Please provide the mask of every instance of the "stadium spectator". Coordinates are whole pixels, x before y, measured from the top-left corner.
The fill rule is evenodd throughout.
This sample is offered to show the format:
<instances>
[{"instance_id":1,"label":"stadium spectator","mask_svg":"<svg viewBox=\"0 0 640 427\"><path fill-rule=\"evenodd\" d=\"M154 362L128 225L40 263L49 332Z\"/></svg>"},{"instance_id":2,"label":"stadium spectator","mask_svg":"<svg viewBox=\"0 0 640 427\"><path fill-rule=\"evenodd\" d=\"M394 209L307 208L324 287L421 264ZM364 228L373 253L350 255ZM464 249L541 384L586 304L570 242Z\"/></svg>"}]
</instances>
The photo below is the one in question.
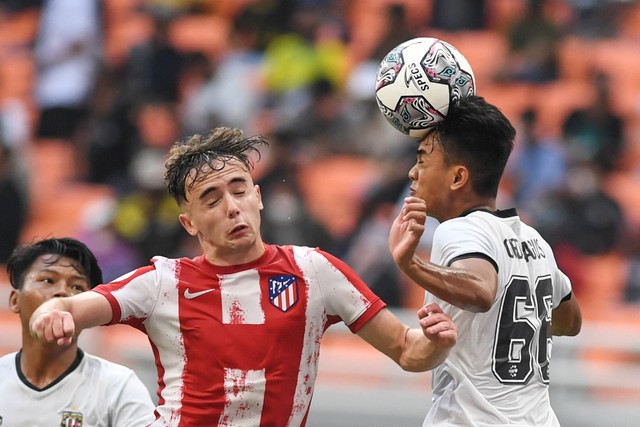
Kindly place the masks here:
<instances>
[{"instance_id":1,"label":"stadium spectator","mask_svg":"<svg viewBox=\"0 0 640 427\"><path fill-rule=\"evenodd\" d=\"M561 139L541 136L535 109L527 109L521 114L516 142L516 146L505 171L510 184L513 188L512 200L514 204L525 212L529 212L540 200L546 194L562 187L565 183L567 166L565 148Z\"/></svg>"},{"instance_id":2,"label":"stadium spectator","mask_svg":"<svg viewBox=\"0 0 640 427\"><path fill-rule=\"evenodd\" d=\"M501 81L511 81L533 83L547 83L558 79L558 48L564 36L561 28L545 14L545 6L546 0L526 0L527 9L522 16L512 22L507 32L508 54L496 77Z\"/></svg>"},{"instance_id":3,"label":"stadium spectator","mask_svg":"<svg viewBox=\"0 0 640 427\"><path fill-rule=\"evenodd\" d=\"M431 26L437 29L447 31L465 31L482 30L486 28L487 24L487 0L434 0L433 4Z\"/></svg>"},{"instance_id":4,"label":"stadium spectator","mask_svg":"<svg viewBox=\"0 0 640 427\"><path fill-rule=\"evenodd\" d=\"M102 48L103 36L102 31L101 4L99 0L90 0L79 2L72 0L45 0L42 6L40 23L33 51L37 70L34 85L34 98L39 114L36 135L41 138L53 138L72 139L87 117L89 110L89 103L96 81L97 72L102 60Z\"/></svg>"},{"instance_id":5,"label":"stadium spectator","mask_svg":"<svg viewBox=\"0 0 640 427\"><path fill-rule=\"evenodd\" d=\"M202 85L187 93L183 101L182 121L188 134L204 132L221 123L232 127L251 128L252 122L264 106L264 98L263 53L257 49L259 16L246 10L235 19L229 37L228 50L212 68L210 75Z\"/></svg>"},{"instance_id":6,"label":"stadium spectator","mask_svg":"<svg viewBox=\"0 0 640 427\"><path fill-rule=\"evenodd\" d=\"M327 327L340 321L407 371L424 371L442 363L457 338L456 327L435 303L418 310L422 329L410 329L398 320L346 264L322 250L297 246L276 246L263 243L260 232L261 192L251 177L252 155L267 141L259 135L245 138L239 129L217 128L209 135L195 135L175 144L166 163L165 180L169 191L181 207L180 221L188 233L200 242L202 255L192 259L155 257L153 262L112 283L97 287L93 292L66 298L57 298L44 304L32 315L31 330L41 341L67 343L77 330L105 324L126 323L143 329L152 343L158 369L159 399L154 425L305 425L314 388L321 338Z\"/></svg>"},{"instance_id":7,"label":"stadium spectator","mask_svg":"<svg viewBox=\"0 0 640 427\"><path fill-rule=\"evenodd\" d=\"M154 14L152 10L147 12L153 21L153 32L150 38L133 46L129 52L124 65L123 75L124 93L128 105L134 105L140 100L151 96L173 102L179 101L180 95L180 83L187 57L172 44L169 37L173 16L166 16L162 14Z\"/></svg>"},{"instance_id":8,"label":"stadium spectator","mask_svg":"<svg viewBox=\"0 0 640 427\"><path fill-rule=\"evenodd\" d=\"M102 273L91 251L82 242L69 238L51 238L16 248L8 262L7 269L12 287L9 302L10 310L19 315L22 327L22 348L17 352L0 357L0 419L3 426L51 425L74 426L86 425L108 427L138 427L150 423L153 419L153 404L148 390L132 370L84 352L77 345L78 334L71 333L66 339L68 344L63 346L38 340L30 334L29 323L32 313L44 302L84 293L102 282Z\"/></svg>"},{"instance_id":9,"label":"stadium spectator","mask_svg":"<svg viewBox=\"0 0 640 427\"><path fill-rule=\"evenodd\" d=\"M402 271L419 286L426 290L425 300L442 306L464 332L444 363L433 371L433 403L423 425L505 425L560 426L549 399L549 368L552 335L576 335L581 329L581 311L573 295L570 281L556 266L552 249L535 230L521 221L515 209L500 210L496 209L496 196L505 165L512 150L515 130L504 115L481 97L471 96L451 106L446 118L419 143L416 163L410 171L411 190L391 229L389 245L393 258ZM425 227L427 214L441 222L435 232L429 262L422 259L415 252Z\"/></svg>"},{"instance_id":10,"label":"stadium spectator","mask_svg":"<svg viewBox=\"0 0 640 427\"><path fill-rule=\"evenodd\" d=\"M594 70L591 75L591 81L595 88L596 95L586 107L576 109L570 112L563 124L562 131L568 147L570 155L577 160L592 162L605 173L611 172L617 168L625 145L624 136L624 122L613 110L611 100L611 83L610 78L605 72Z\"/></svg>"},{"instance_id":11,"label":"stadium spectator","mask_svg":"<svg viewBox=\"0 0 640 427\"><path fill-rule=\"evenodd\" d=\"M11 168L12 164L12 150L3 144L0 139L0 205L3 209L0 209L0 264L5 264L8 260L14 248L19 242L22 232L27 220L28 210L28 197L20 186Z\"/></svg>"}]
</instances>

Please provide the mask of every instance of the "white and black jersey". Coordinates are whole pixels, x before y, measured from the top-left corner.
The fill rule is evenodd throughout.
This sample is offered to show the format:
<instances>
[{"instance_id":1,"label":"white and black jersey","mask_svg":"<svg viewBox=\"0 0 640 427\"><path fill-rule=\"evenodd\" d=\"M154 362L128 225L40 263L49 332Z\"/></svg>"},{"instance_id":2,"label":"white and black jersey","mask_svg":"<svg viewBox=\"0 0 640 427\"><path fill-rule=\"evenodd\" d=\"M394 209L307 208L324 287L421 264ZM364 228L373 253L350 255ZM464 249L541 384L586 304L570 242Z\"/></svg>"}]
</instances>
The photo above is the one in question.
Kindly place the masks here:
<instances>
[{"instance_id":1,"label":"white and black jersey","mask_svg":"<svg viewBox=\"0 0 640 427\"><path fill-rule=\"evenodd\" d=\"M148 390L131 369L78 350L77 358L67 371L51 384L43 389L36 388L25 378L20 369L20 352L6 355L0 358L0 427L49 427L53 426L86 427L140 427L151 423L154 418L154 407Z\"/></svg>"},{"instance_id":2,"label":"white and black jersey","mask_svg":"<svg viewBox=\"0 0 640 427\"><path fill-rule=\"evenodd\" d=\"M480 257L492 263L498 272L498 287L494 303L488 312L476 313L457 308L426 292L426 303L436 301L452 318L458 329L458 343L453 347L447 360L433 371L433 405L424 422L424 426L466 426L487 427L512 426L558 427L559 423L551 407L548 393L550 356L552 343L551 328L551 310L566 298L571 298L571 282L558 268L550 246L537 231L522 222L514 209L495 212L478 210L444 222L435 230L430 261L447 267L461 258Z\"/></svg>"}]
</instances>

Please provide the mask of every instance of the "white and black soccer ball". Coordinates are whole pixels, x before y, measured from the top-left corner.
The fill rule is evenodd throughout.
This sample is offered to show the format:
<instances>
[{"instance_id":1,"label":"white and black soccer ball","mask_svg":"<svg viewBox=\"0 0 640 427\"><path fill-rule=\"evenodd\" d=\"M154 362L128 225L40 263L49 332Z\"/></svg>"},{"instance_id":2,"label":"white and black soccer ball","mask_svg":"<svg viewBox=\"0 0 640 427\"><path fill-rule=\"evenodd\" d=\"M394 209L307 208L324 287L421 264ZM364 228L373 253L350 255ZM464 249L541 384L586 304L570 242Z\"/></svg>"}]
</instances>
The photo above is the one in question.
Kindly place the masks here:
<instances>
[{"instance_id":1,"label":"white and black soccer ball","mask_svg":"<svg viewBox=\"0 0 640 427\"><path fill-rule=\"evenodd\" d=\"M412 137L422 138L430 128L446 117L451 102L475 94L475 80L472 68L467 60L454 46L437 38L419 37L402 43L390 51L381 62L377 72L375 93L378 106L385 117L393 126L401 132Z\"/></svg>"}]
</instances>

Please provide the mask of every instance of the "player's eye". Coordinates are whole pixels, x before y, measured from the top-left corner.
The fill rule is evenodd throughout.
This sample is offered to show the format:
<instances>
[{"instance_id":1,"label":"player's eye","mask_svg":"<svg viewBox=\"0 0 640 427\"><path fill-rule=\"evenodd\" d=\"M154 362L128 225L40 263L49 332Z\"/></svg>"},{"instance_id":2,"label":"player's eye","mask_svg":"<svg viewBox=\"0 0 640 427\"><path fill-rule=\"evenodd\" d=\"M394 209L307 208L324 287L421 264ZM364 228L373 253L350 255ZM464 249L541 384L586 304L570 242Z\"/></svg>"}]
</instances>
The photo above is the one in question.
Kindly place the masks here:
<instances>
[{"instance_id":1,"label":"player's eye","mask_svg":"<svg viewBox=\"0 0 640 427\"><path fill-rule=\"evenodd\" d=\"M86 290L87 286L83 284L74 284L76 285L72 285L72 289L78 292L83 292Z\"/></svg>"}]
</instances>

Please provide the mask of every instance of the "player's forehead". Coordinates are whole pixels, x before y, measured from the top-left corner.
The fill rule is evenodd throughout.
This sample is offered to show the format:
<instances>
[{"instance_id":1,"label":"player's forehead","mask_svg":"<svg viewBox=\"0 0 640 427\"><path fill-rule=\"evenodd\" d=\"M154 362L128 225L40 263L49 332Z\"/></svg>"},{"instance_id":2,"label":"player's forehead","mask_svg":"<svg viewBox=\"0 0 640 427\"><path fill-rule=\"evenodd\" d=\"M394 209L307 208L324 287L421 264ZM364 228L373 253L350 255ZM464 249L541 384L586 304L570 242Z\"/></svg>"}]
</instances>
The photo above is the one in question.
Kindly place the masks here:
<instances>
[{"instance_id":1,"label":"player's forehead","mask_svg":"<svg viewBox=\"0 0 640 427\"><path fill-rule=\"evenodd\" d=\"M87 280L86 275L83 271L80 262L72 258L57 254L44 254L36 258L27 271L27 274L31 274L54 273L64 275L75 276L84 280Z\"/></svg>"},{"instance_id":2,"label":"player's forehead","mask_svg":"<svg viewBox=\"0 0 640 427\"><path fill-rule=\"evenodd\" d=\"M186 179L186 189L187 199L196 198L203 192L211 188L221 188L230 184L242 182L252 183L251 175L247 167L240 161L236 159L231 159L226 161L218 160L214 161L210 164L206 164L199 168L192 169Z\"/></svg>"},{"instance_id":3,"label":"player's forehead","mask_svg":"<svg viewBox=\"0 0 640 427\"><path fill-rule=\"evenodd\" d=\"M425 156L433 154L439 146L439 140L438 136L436 132L430 132L421 140L418 146L417 150L418 156Z\"/></svg>"}]
</instances>

